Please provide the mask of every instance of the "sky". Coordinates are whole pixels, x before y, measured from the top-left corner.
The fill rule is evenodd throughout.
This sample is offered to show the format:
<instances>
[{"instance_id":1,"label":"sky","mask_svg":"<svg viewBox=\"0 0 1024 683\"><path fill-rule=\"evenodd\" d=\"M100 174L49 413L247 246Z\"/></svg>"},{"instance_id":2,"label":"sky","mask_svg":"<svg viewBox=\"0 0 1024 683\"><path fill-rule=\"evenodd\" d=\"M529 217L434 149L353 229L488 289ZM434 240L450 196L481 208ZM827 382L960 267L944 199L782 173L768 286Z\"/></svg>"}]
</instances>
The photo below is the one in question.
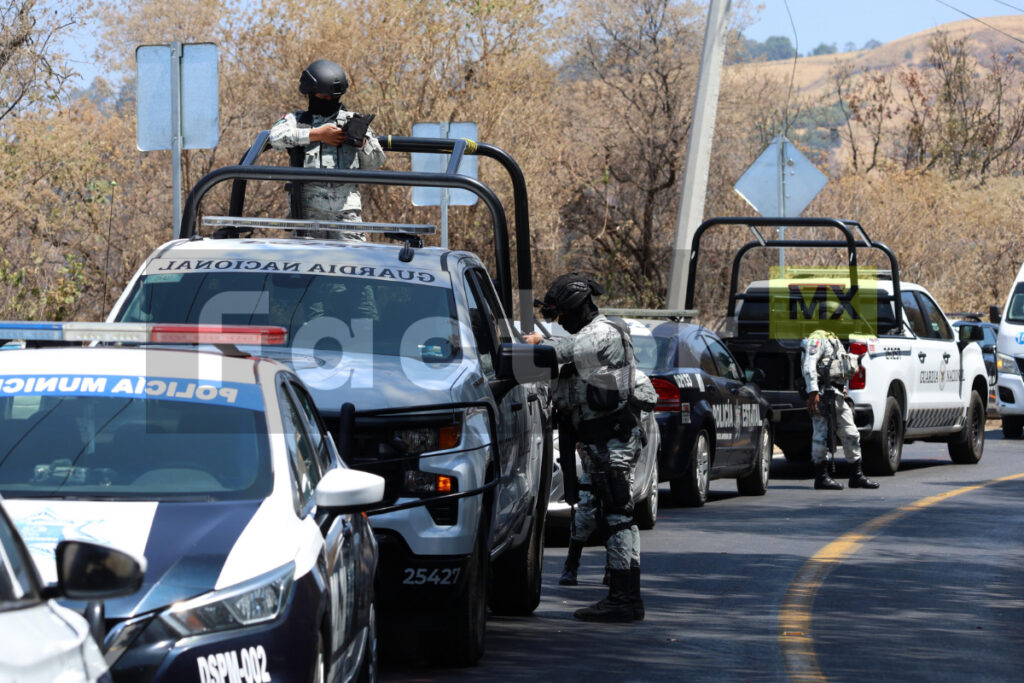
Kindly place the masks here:
<instances>
[{"instance_id":1,"label":"sky","mask_svg":"<svg viewBox=\"0 0 1024 683\"><path fill-rule=\"evenodd\" d=\"M806 55L821 43L834 44L842 52L849 41L859 48L872 39L883 43L950 22L968 19L965 14L980 18L1024 13L1024 0L749 0L751 5L763 4L763 9L755 14L757 21L744 32L747 38L763 41L770 36L786 36L797 46L800 55ZM81 77L77 82L86 88L99 73L86 56L95 48L95 41L86 29L67 40L64 45ZM792 25L787 12L787 3L792 19Z\"/></svg>"},{"instance_id":2,"label":"sky","mask_svg":"<svg viewBox=\"0 0 1024 683\"><path fill-rule=\"evenodd\" d=\"M764 5L759 13L752 13L758 20L745 31L745 37L763 42L769 36L786 36L797 46L798 53L805 56L821 43L834 44L842 52L847 42L851 42L859 49L871 39L884 43L924 30L931 29L947 23L968 19L968 15L979 18L1018 14L1024 14L1024 0L906 0L750 0L752 5ZM797 32L794 40L794 24Z\"/></svg>"}]
</instances>

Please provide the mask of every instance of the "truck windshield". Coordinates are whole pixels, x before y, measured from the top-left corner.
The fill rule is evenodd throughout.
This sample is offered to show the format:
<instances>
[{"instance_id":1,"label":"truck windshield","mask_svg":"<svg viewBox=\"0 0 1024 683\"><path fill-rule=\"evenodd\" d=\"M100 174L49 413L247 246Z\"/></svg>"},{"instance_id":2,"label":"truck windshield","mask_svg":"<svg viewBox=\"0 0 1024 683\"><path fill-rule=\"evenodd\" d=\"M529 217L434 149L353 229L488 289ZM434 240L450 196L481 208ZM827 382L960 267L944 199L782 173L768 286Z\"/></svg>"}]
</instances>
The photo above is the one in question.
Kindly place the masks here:
<instances>
[{"instance_id":1,"label":"truck windshield","mask_svg":"<svg viewBox=\"0 0 1024 683\"><path fill-rule=\"evenodd\" d=\"M66 497L95 499L202 500L256 499L268 496L271 486L268 434L262 412L246 408L184 401L100 396L74 396L15 395L0 397L0 493L6 497Z\"/></svg>"},{"instance_id":2,"label":"truck windshield","mask_svg":"<svg viewBox=\"0 0 1024 683\"><path fill-rule=\"evenodd\" d=\"M143 322L272 325L286 327L290 347L326 351L355 350L379 355L402 356L429 362L448 362L459 354L459 334L454 302L450 287L424 285L419 283L371 278L284 273L192 272L146 274L137 282L117 320L127 322Z\"/></svg>"},{"instance_id":3,"label":"truck windshield","mask_svg":"<svg viewBox=\"0 0 1024 683\"><path fill-rule=\"evenodd\" d=\"M1024 324L1024 282L1020 282L1016 284L1013 292L1004 317L1004 321L1019 324Z\"/></svg>"}]
</instances>

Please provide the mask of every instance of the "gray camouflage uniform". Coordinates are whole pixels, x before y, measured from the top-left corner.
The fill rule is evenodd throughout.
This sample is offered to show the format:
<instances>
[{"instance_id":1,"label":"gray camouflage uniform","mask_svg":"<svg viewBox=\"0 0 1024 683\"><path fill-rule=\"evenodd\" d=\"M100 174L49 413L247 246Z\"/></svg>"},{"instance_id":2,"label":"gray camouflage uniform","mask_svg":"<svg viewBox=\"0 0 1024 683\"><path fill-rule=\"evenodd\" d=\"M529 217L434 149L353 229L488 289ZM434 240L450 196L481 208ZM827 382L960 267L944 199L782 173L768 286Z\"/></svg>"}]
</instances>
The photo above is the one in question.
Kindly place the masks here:
<instances>
[{"instance_id":1,"label":"gray camouflage uniform","mask_svg":"<svg viewBox=\"0 0 1024 683\"><path fill-rule=\"evenodd\" d=\"M592 480L595 473L607 473L612 470L624 471L631 487L641 441L639 426L634 428L627 438L612 437L602 443L594 444L585 443L583 423L588 420L607 418L624 408L629 409L623 401L617 410L595 412L587 402L587 383L600 373L607 373L614 377L615 385L627 395L634 380L635 361L627 357L626 348L619 332L605 316L599 315L574 335L546 340L555 349L560 363L574 363L577 374L570 380L557 382L554 398L559 411L569 416L584 442L580 450L584 473ZM606 542L608 569L629 571L632 562L639 563L640 544L639 532L630 514L609 512L604 515L610 532ZM574 531L574 538L583 533L582 520ZM587 492L581 490L581 506L583 497Z\"/></svg>"},{"instance_id":2,"label":"gray camouflage uniform","mask_svg":"<svg viewBox=\"0 0 1024 683\"><path fill-rule=\"evenodd\" d=\"M597 502L591 489L591 481L589 473L585 469L579 476L579 500L573 515L570 533L571 539L582 544L586 542L597 528L598 524L598 509ZM635 369L634 373L635 391L641 401L649 403L657 403L657 394L649 378L641 370ZM636 529L636 554L634 559L639 559L639 531ZM639 430L643 429L643 421L641 417ZM635 472L636 457L632 465ZM640 450L638 447L636 454L638 459ZM648 438L655 438L651 435L644 435ZM633 482L631 477L631 490Z\"/></svg>"},{"instance_id":3,"label":"gray camouflage uniform","mask_svg":"<svg viewBox=\"0 0 1024 683\"><path fill-rule=\"evenodd\" d=\"M812 415L812 442L811 455L814 463L825 462L827 449L827 424L824 411L829 409L828 401L832 401L836 411L837 438L841 441L846 459L849 463L856 463L861 459L860 438L855 424L853 412L845 393L845 381L828 381L828 368L830 363L838 361L845 350L837 337L833 334L821 330L817 330L803 341L802 371L808 394L818 391L821 395L817 414ZM823 392L829 383L836 389L831 395Z\"/></svg>"},{"instance_id":4,"label":"gray camouflage uniform","mask_svg":"<svg viewBox=\"0 0 1024 683\"><path fill-rule=\"evenodd\" d=\"M302 146L305 151L303 166L307 168L342 169L354 169L359 168L369 170L380 168L385 162L385 153L370 129L362 148L344 144L338 147L322 142L310 142L310 129L335 121L341 127L356 113L341 109L335 114L326 117L313 113L311 125L300 123L299 117L303 112L287 113L270 129L269 144L276 149L285 149ZM361 221L361 198L356 184L323 184L309 183L304 185L302 197L305 217L329 220ZM344 235L349 238L365 240L365 234L352 232Z\"/></svg>"}]
</instances>

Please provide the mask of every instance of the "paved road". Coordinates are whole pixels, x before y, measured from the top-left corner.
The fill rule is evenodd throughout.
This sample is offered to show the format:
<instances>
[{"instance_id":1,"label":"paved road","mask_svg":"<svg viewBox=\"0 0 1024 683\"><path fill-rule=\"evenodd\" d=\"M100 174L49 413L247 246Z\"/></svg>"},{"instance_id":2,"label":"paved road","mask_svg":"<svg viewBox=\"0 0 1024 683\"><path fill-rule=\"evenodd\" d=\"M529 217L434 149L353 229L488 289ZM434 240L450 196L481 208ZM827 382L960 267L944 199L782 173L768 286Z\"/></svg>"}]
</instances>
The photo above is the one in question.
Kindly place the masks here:
<instances>
[{"instance_id":1,"label":"paved road","mask_svg":"<svg viewBox=\"0 0 1024 683\"><path fill-rule=\"evenodd\" d=\"M713 481L710 500L703 509L662 508L656 529L643 533L644 594L648 619L626 626L585 624L572 619L572 611L602 597L603 552L597 547L585 551L579 587L559 587L556 582L566 550L548 546L545 561L546 578L542 603L531 618L490 618L486 653L478 669L430 669L422 661L384 662L383 680L457 680L484 676L497 681L789 680L802 673L808 680L860 681L875 678L930 681L1020 680L1024 669L1024 441L1004 441L990 421L984 458L975 466L953 466L943 445L919 443L906 447L901 471L876 490L813 491L809 466L796 466L776 456L766 497L739 497L731 480Z\"/></svg>"}]
</instances>

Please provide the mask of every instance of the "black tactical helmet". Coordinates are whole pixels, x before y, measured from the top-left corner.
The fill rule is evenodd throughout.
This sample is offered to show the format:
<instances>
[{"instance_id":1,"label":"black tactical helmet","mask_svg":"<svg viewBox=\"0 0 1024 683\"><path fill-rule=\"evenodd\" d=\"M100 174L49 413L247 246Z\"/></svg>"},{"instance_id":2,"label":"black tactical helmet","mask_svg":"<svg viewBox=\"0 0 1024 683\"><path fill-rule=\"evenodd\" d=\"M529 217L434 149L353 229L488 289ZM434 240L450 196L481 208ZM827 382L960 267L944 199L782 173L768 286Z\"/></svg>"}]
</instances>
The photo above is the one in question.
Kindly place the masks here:
<instances>
[{"instance_id":1,"label":"black tactical helmet","mask_svg":"<svg viewBox=\"0 0 1024 683\"><path fill-rule=\"evenodd\" d=\"M573 272L559 277L553 282L546 293L543 301L535 300L535 306L540 306L540 313L545 320L553 321L562 313L580 308L588 301L592 295L601 295L605 293L605 289L591 277L582 273Z\"/></svg>"},{"instance_id":2,"label":"black tactical helmet","mask_svg":"<svg viewBox=\"0 0 1024 683\"><path fill-rule=\"evenodd\" d=\"M348 78L342 67L332 61L320 59L313 62L301 73L299 89L302 94L327 94L338 98L345 93L349 84Z\"/></svg>"}]
</instances>

